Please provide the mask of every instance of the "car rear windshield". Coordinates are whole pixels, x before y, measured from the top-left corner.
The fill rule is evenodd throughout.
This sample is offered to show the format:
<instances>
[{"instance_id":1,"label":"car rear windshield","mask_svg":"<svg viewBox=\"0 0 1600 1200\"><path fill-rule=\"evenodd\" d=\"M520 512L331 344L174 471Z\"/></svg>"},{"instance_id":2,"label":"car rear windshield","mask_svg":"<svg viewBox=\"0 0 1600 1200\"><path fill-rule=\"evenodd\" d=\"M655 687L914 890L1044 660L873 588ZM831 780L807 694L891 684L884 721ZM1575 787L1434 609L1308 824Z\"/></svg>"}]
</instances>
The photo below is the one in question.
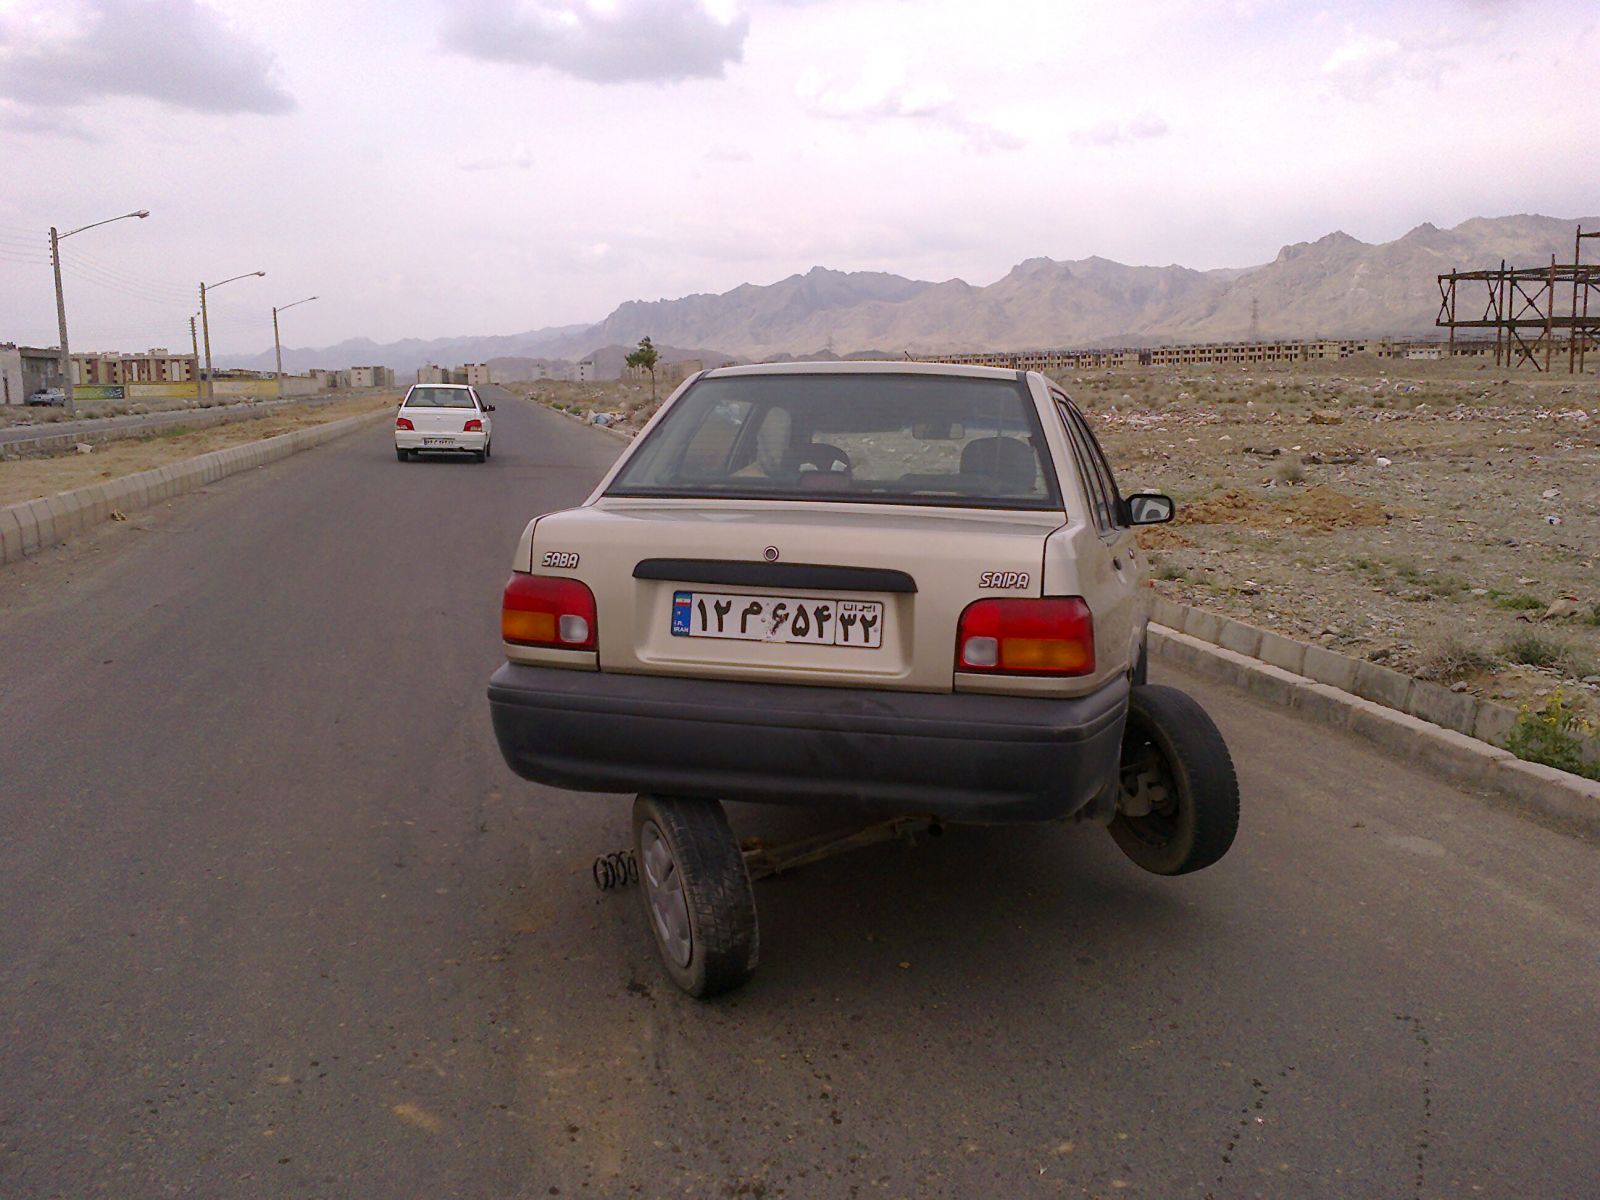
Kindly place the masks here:
<instances>
[{"instance_id":1,"label":"car rear windshield","mask_svg":"<svg viewBox=\"0 0 1600 1200\"><path fill-rule=\"evenodd\" d=\"M676 401L607 488L607 496L814 499L1017 509L1058 509L1061 505L1047 459L1041 458L1043 439L1034 404L1021 381L917 374L726 375L702 380Z\"/></svg>"},{"instance_id":2,"label":"car rear windshield","mask_svg":"<svg viewBox=\"0 0 1600 1200\"><path fill-rule=\"evenodd\" d=\"M412 387L405 401L405 407L460 408L475 408L470 392L464 388L422 387Z\"/></svg>"}]
</instances>

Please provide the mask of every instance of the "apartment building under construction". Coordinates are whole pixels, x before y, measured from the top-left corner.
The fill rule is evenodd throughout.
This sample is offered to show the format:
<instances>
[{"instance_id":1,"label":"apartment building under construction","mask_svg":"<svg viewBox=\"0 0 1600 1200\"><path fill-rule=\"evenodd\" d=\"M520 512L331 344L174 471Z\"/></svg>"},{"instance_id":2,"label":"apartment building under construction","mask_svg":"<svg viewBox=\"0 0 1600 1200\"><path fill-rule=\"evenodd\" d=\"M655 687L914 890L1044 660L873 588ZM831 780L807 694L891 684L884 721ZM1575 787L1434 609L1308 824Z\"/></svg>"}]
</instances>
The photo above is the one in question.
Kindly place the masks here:
<instances>
[{"instance_id":1,"label":"apartment building under construction","mask_svg":"<svg viewBox=\"0 0 1600 1200\"><path fill-rule=\"evenodd\" d=\"M1449 353L1442 342L1418 339L1379 338L1375 339L1323 339L1300 341L1255 341L1202 343L1136 348L1113 348L979 352L907 356L921 361L990 366L1048 373L1097 368L1143 366L1163 367L1224 365L1285 364L1334 361L1364 354L1380 358L1439 359ZM1452 357L1475 357L1493 354L1494 342L1456 340Z\"/></svg>"}]
</instances>

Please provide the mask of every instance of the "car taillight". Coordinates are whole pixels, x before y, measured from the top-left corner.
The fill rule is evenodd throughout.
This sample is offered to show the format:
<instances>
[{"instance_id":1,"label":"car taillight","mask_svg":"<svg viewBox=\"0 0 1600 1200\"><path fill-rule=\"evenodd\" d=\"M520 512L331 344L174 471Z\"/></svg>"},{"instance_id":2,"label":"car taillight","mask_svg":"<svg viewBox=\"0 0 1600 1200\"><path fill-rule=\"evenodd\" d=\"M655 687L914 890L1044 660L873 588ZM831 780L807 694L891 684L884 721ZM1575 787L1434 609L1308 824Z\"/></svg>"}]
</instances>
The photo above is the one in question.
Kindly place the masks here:
<instances>
[{"instance_id":1,"label":"car taillight","mask_svg":"<svg viewBox=\"0 0 1600 1200\"><path fill-rule=\"evenodd\" d=\"M409 419L402 417L397 417L395 427L399 430L407 430L414 431L414 425Z\"/></svg>"},{"instance_id":2,"label":"car taillight","mask_svg":"<svg viewBox=\"0 0 1600 1200\"><path fill-rule=\"evenodd\" d=\"M465 422L463 429L464 432L480 432L484 429L481 419L470 419Z\"/></svg>"},{"instance_id":3,"label":"car taillight","mask_svg":"<svg viewBox=\"0 0 1600 1200\"><path fill-rule=\"evenodd\" d=\"M595 599L590 589L582 582L569 578L516 573L512 575L504 590L502 609L502 636L504 641L520 645L593 651L597 648Z\"/></svg>"},{"instance_id":4,"label":"car taillight","mask_svg":"<svg viewBox=\"0 0 1600 1200\"><path fill-rule=\"evenodd\" d=\"M962 612L958 625L956 670L977 673L1073 676L1095 673L1093 625L1091 611L1083 599L1076 597L1054 598L994 598L975 601Z\"/></svg>"}]
</instances>

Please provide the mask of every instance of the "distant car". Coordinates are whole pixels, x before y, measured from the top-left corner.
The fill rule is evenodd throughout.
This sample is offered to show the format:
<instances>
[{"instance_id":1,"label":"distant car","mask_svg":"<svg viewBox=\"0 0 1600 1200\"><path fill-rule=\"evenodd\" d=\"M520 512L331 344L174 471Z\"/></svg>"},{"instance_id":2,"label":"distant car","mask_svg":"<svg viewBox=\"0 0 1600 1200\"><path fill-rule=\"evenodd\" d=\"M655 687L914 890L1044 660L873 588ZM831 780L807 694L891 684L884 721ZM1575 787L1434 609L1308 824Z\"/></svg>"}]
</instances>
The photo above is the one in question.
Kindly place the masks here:
<instances>
[{"instance_id":1,"label":"distant car","mask_svg":"<svg viewBox=\"0 0 1600 1200\"><path fill-rule=\"evenodd\" d=\"M1123 495L1081 410L1044 375L959 365L844 363L721 368L697 375L676 392L581 508L534 517L523 532L501 606L505 663L488 684L493 723L504 759L522 777L551 786L611 794L634 792L635 855L648 919L668 975L694 996L738 986L756 965L756 916L747 867L721 801L807 805L944 822L996 823L1083 820L1103 825L1138 867L1171 876L1214 864L1233 843L1240 808L1236 778L1224 741L1200 705L1175 688L1146 684L1146 619L1136 527L1171 520L1174 502L1159 493Z\"/></svg>"},{"instance_id":2,"label":"distant car","mask_svg":"<svg viewBox=\"0 0 1600 1200\"><path fill-rule=\"evenodd\" d=\"M494 411L494 406L483 401L472 386L452 384L419 384L411 387L398 409L395 424L395 445L398 460L403 462L422 453L472 454L480 464L492 454L492 423L488 414Z\"/></svg>"},{"instance_id":3,"label":"distant car","mask_svg":"<svg viewBox=\"0 0 1600 1200\"><path fill-rule=\"evenodd\" d=\"M66 396L64 390L57 388L42 388L36 390L27 397L26 404L30 406L63 406L66 402Z\"/></svg>"}]
</instances>

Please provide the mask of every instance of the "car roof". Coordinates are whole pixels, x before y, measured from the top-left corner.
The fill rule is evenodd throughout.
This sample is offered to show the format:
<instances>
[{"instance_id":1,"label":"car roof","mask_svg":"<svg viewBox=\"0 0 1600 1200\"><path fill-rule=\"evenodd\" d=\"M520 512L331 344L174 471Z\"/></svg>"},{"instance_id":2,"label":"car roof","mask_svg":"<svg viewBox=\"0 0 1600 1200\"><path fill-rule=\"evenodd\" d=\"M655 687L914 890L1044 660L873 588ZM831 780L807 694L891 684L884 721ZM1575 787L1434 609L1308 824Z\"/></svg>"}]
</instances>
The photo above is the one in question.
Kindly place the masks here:
<instances>
[{"instance_id":1,"label":"car roof","mask_svg":"<svg viewBox=\"0 0 1600 1200\"><path fill-rule=\"evenodd\" d=\"M836 361L772 363L722 367L706 371L704 378L775 375L821 374L890 374L1003 379L1015 381L1023 374L1016 370L963 364L929 363L904 360L868 360L864 361Z\"/></svg>"},{"instance_id":2,"label":"car roof","mask_svg":"<svg viewBox=\"0 0 1600 1200\"><path fill-rule=\"evenodd\" d=\"M412 383L411 388L423 387L436 388L458 388L464 390L469 390L472 385L453 383Z\"/></svg>"}]
</instances>

